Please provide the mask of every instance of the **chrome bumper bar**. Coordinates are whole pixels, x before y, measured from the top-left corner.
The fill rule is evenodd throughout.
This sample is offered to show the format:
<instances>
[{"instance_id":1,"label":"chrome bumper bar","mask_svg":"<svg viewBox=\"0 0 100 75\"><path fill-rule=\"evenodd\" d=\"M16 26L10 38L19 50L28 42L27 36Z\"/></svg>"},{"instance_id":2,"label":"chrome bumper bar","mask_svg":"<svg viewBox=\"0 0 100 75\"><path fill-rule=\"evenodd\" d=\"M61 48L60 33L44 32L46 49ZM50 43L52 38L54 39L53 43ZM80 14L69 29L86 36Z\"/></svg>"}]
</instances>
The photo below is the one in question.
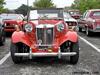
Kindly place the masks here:
<instances>
[{"instance_id":1,"label":"chrome bumper bar","mask_svg":"<svg viewBox=\"0 0 100 75\"><path fill-rule=\"evenodd\" d=\"M32 59L32 57L37 57L50 56L58 56L59 60L61 57L62 56L73 56L77 54L76 52L61 52L60 47L59 48L59 49L57 53L56 52L46 53L32 53L32 49L30 47L30 52L28 53L16 53L13 55L18 56L30 57L28 58Z\"/></svg>"},{"instance_id":2,"label":"chrome bumper bar","mask_svg":"<svg viewBox=\"0 0 100 75\"><path fill-rule=\"evenodd\" d=\"M66 52L62 52L60 53L15 53L15 56L23 56L28 57L28 55L31 60L32 57L31 56L35 57L34 56L38 57L47 56L58 56L60 58L62 56L71 56L76 55L76 52L68 52L64 53Z\"/></svg>"}]
</instances>

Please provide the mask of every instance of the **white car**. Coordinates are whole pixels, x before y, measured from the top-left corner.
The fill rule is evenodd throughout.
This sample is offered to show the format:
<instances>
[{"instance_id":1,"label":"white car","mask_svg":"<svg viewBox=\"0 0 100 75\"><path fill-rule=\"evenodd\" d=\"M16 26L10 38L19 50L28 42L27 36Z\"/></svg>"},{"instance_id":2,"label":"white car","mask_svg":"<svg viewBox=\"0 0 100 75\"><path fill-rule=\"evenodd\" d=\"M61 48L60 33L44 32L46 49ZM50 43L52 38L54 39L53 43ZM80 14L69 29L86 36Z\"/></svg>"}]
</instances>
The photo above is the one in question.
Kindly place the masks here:
<instances>
[{"instance_id":1,"label":"white car","mask_svg":"<svg viewBox=\"0 0 100 75\"><path fill-rule=\"evenodd\" d=\"M63 12L64 22L65 20L66 24L68 24L69 29L71 29L77 31L78 31L78 26L77 28L78 24L77 20L72 17L71 16L68 12Z\"/></svg>"},{"instance_id":2,"label":"white car","mask_svg":"<svg viewBox=\"0 0 100 75\"><path fill-rule=\"evenodd\" d=\"M64 21L70 26L77 26L77 20L72 17L71 16L69 13L65 12L63 13L64 17Z\"/></svg>"}]
</instances>

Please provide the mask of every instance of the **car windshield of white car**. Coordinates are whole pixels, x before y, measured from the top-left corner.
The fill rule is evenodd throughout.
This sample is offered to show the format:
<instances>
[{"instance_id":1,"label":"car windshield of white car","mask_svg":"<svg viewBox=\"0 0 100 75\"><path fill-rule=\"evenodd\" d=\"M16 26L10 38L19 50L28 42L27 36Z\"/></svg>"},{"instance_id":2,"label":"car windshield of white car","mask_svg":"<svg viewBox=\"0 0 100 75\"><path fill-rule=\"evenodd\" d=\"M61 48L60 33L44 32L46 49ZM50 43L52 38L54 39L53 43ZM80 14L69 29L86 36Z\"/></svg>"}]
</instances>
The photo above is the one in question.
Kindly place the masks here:
<instances>
[{"instance_id":1,"label":"car windshield of white car","mask_svg":"<svg viewBox=\"0 0 100 75\"><path fill-rule=\"evenodd\" d=\"M70 14L66 12L63 13L64 17L65 18L72 18Z\"/></svg>"}]
</instances>

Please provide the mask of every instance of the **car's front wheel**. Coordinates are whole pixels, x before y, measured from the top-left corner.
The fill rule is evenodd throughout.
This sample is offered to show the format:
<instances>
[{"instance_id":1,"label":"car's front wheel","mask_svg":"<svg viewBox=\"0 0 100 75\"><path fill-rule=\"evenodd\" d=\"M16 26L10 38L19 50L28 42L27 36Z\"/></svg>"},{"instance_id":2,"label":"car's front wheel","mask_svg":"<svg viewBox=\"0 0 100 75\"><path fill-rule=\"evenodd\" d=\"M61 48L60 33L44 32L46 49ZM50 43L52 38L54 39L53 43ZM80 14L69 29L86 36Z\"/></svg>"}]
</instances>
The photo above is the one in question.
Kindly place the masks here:
<instances>
[{"instance_id":1,"label":"car's front wheel","mask_svg":"<svg viewBox=\"0 0 100 75\"><path fill-rule=\"evenodd\" d=\"M73 64L77 64L79 57L79 43L77 42L73 43L75 42L65 42L65 43L61 45L61 52L76 52L76 55L72 56L70 56L70 63ZM62 58L66 60L66 57L66 56Z\"/></svg>"},{"instance_id":2,"label":"car's front wheel","mask_svg":"<svg viewBox=\"0 0 100 75\"><path fill-rule=\"evenodd\" d=\"M82 32L82 28L80 27L78 27L79 29L78 28L79 32Z\"/></svg>"},{"instance_id":3,"label":"car's front wheel","mask_svg":"<svg viewBox=\"0 0 100 75\"><path fill-rule=\"evenodd\" d=\"M73 64L77 64L79 57L79 43L77 42L75 43L71 43L70 53L71 52L76 52L76 55L72 56L70 56L70 63Z\"/></svg>"},{"instance_id":4,"label":"car's front wheel","mask_svg":"<svg viewBox=\"0 0 100 75\"><path fill-rule=\"evenodd\" d=\"M12 43L11 44L10 48L11 54L11 55L13 62L17 64L22 62L23 58L21 57L15 56L15 53L19 53L20 52L20 48L19 45Z\"/></svg>"}]
</instances>

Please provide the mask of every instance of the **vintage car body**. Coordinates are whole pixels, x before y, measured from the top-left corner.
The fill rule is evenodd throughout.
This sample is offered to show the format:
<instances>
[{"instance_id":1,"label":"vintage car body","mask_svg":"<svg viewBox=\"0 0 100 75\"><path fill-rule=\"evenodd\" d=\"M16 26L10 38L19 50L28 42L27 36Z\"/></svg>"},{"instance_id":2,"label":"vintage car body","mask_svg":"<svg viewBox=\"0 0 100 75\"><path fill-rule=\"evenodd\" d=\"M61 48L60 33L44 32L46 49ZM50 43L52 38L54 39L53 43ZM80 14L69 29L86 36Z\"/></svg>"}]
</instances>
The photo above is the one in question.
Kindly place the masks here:
<instances>
[{"instance_id":1,"label":"vintage car body","mask_svg":"<svg viewBox=\"0 0 100 75\"><path fill-rule=\"evenodd\" d=\"M5 41L5 37L4 24L3 20L0 16L0 45L4 45Z\"/></svg>"},{"instance_id":2,"label":"vintage car body","mask_svg":"<svg viewBox=\"0 0 100 75\"><path fill-rule=\"evenodd\" d=\"M100 32L100 9L90 9L92 10L87 10L83 15L78 22L79 23L78 27L79 25L79 31L82 31L83 28L86 32L86 35L91 35L93 31L94 32Z\"/></svg>"},{"instance_id":3,"label":"vintage car body","mask_svg":"<svg viewBox=\"0 0 100 75\"><path fill-rule=\"evenodd\" d=\"M23 17L22 14L1 14L1 16L4 20L5 28L3 29L7 32L11 32L15 31L15 25L20 25L21 26L23 21Z\"/></svg>"},{"instance_id":4,"label":"vintage car body","mask_svg":"<svg viewBox=\"0 0 100 75\"><path fill-rule=\"evenodd\" d=\"M77 26L78 24L77 20L72 17L71 16L68 12L64 12L63 15L64 13L64 20L68 25L69 29L75 28L75 30L77 30Z\"/></svg>"},{"instance_id":5,"label":"vintage car body","mask_svg":"<svg viewBox=\"0 0 100 75\"><path fill-rule=\"evenodd\" d=\"M69 13L73 18L78 19L79 19L81 15L79 10L75 9L70 9L72 10L68 10Z\"/></svg>"},{"instance_id":6,"label":"vintage car body","mask_svg":"<svg viewBox=\"0 0 100 75\"><path fill-rule=\"evenodd\" d=\"M61 18L61 11L63 15L63 13L61 9L42 9L38 10L31 10L29 14L29 18L30 17L28 22L27 23L23 25L23 30L19 30L19 28L20 27L16 26L16 31L12 34L11 43L11 49L10 47L12 59L15 62L13 63L18 63L22 61L22 57L29 57L31 60L33 56L34 57L51 56L58 56L58 58L61 58L61 56L70 56L70 59L71 63L76 64L78 62L79 52L78 37L77 32L68 29L68 25L65 23L63 19L58 17L59 15ZM69 53L68 51L68 49L70 49ZM66 48L67 50L65 50ZM36 19L37 18L39 19Z\"/></svg>"}]
</instances>

